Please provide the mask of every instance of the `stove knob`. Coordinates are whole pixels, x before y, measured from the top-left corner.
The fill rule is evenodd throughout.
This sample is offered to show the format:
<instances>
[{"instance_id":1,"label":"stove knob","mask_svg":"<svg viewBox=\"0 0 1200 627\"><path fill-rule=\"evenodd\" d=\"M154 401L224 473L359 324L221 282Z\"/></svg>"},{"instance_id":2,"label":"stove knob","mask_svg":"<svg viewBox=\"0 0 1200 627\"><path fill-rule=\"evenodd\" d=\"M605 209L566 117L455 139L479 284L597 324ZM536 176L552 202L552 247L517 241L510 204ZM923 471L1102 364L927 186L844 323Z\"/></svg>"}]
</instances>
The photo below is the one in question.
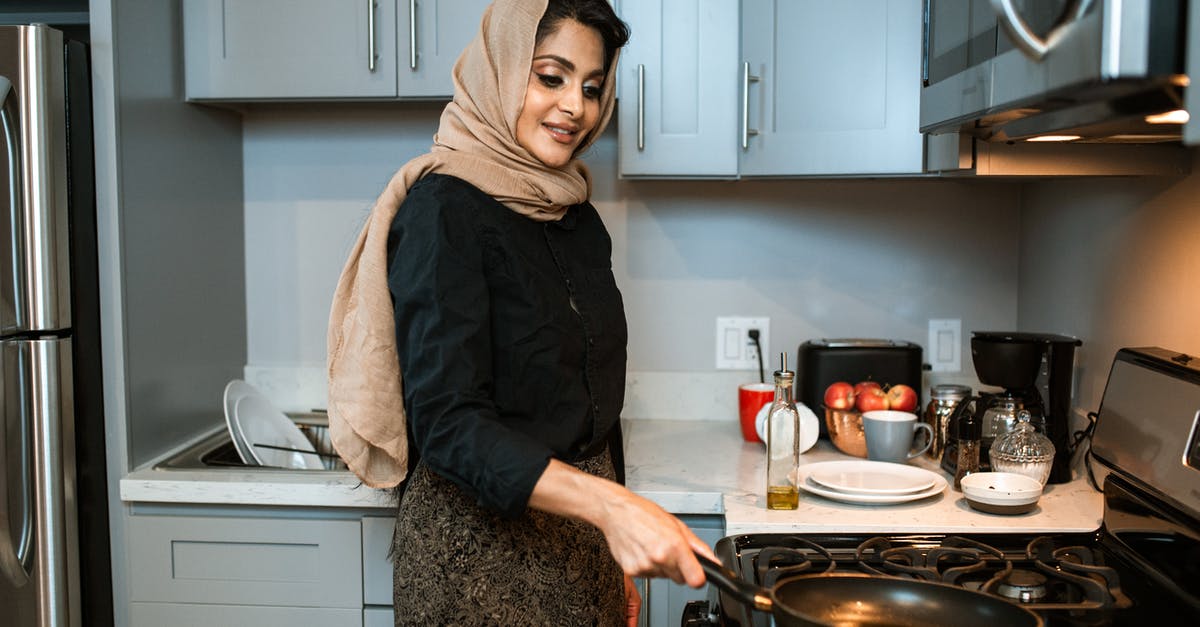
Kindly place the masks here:
<instances>
[{"instance_id":1,"label":"stove knob","mask_svg":"<svg viewBox=\"0 0 1200 627\"><path fill-rule=\"evenodd\" d=\"M709 605L707 601L691 601L685 605L681 620L681 627L706 627L717 625L715 618L709 610Z\"/></svg>"}]
</instances>

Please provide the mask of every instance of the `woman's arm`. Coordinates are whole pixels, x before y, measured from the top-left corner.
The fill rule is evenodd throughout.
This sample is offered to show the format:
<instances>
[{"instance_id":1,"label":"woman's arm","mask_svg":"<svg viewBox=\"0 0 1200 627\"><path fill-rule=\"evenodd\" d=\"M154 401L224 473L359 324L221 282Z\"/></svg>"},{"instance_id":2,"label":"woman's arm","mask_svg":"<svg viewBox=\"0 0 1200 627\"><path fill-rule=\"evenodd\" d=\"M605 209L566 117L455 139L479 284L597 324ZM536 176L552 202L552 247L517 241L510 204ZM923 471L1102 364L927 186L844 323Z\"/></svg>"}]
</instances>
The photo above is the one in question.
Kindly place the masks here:
<instances>
[{"instance_id":1,"label":"woman's arm","mask_svg":"<svg viewBox=\"0 0 1200 627\"><path fill-rule=\"evenodd\" d=\"M635 494L620 484L588 474L556 459L552 459L536 484L529 501L532 508L585 521L599 528L603 533L614 557L627 575L662 577L697 588L705 583L704 575L693 551L716 560L710 548L681 521L654 503Z\"/></svg>"}]
</instances>

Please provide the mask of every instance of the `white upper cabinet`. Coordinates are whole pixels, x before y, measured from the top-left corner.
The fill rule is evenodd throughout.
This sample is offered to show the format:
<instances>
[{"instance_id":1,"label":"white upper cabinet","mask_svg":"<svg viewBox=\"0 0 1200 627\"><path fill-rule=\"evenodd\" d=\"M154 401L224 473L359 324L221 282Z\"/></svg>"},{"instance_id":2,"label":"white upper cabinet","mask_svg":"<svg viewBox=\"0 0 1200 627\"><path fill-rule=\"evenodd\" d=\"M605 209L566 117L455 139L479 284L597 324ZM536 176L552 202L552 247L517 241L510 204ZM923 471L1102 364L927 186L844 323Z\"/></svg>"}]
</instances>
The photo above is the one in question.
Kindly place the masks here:
<instances>
[{"instance_id":1,"label":"white upper cabinet","mask_svg":"<svg viewBox=\"0 0 1200 627\"><path fill-rule=\"evenodd\" d=\"M622 175L679 177L694 176L737 177L736 125L739 108L737 86L739 0L638 0L622 3L622 17L631 27L631 38L621 56L618 79L618 120L620 171Z\"/></svg>"},{"instance_id":2,"label":"white upper cabinet","mask_svg":"<svg viewBox=\"0 0 1200 627\"><path fill-rule=\"evenodd\" d=\"M477 32L486 0L183 0L184 56L187 99L193 100L384 99L407 98L449 98L454 93L451 72L459 54Z\"/></svg>"},{"instance_id":3,"label":"white upper cabinet","mask_svg":"<svg viewBox=\"0 0 1200 627\"><path fill-rule=\"evenodd\" d=\"M397 39L398 43L398 92L401 97L428 98L453 96L451 72L460 54L479 31L480 19L484 10L491 0L398 0Z\"/></svg>"},{"instance_id":4,"label":"white upper cabinet","mask_svg":"<svg viewBox=\"0 0 1200 627\"><path fill-rule=\"evenodd\" d=\"M749 84L747 125L758 134L749 134L741 158L741 174L750 176L920 173L923 166L923 139L919 130L921 3L910 0L855 0L836 2L788 0L743 0L742 29L742 55L751 75L759 78Z\"/></svg>"},{"instance_id":5,"label":"white upper cabinet","mask_svg":"<svg viewBox=\"0 0 1200 627\"><path fill-rule=\"evenodd\" d=\"M917 0L848 0L841 2L799 0L644 0L621 7L633 33L629 52L622 57L619 117L620 171L623 176L689 177L899 175L922 173L923 140L919 130L921 3Z\"/></svg>"}]
</instances>

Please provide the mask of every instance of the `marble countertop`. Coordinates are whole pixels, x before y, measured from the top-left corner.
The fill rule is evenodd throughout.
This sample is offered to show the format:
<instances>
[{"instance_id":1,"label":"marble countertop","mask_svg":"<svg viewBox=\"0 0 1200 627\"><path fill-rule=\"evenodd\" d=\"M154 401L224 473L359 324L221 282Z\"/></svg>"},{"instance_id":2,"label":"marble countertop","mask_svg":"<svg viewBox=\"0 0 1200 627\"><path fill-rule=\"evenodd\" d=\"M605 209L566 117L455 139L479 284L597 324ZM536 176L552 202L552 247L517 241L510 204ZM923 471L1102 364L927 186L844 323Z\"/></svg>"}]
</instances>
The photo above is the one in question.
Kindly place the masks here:
<instances>
[{"instance_id":1,"label":"marble countertop","mask_svg":"<svg viewBox=\"0 0 1200 627\"><path fill-rule=\"evenodd\" d=\"M1082 532L1097 529L1102 522L1103 498L1082 479L1049 486L1034 511L1010 517L973 511L951 485L939 496L899 505L860 505L837 502L801 491L799 509L787 511L766 510L763 489L765 457L762 444L743 441L735 422L650 420L625 420L627 486L675 514L724 515L726 535L756 532L818 533L835 531L849 533L892 532ZM223 468L197 470L157 469L152 466L129 473L120 483L121 499L128 502L376 508L395 507L393 492L365 487L353 474L343 471L302 471L246 470ZM802 464L849 458L823 440L802 456ZM940 473L933 462L923 458L915 464Z\"/></svg>"}]
</instances>

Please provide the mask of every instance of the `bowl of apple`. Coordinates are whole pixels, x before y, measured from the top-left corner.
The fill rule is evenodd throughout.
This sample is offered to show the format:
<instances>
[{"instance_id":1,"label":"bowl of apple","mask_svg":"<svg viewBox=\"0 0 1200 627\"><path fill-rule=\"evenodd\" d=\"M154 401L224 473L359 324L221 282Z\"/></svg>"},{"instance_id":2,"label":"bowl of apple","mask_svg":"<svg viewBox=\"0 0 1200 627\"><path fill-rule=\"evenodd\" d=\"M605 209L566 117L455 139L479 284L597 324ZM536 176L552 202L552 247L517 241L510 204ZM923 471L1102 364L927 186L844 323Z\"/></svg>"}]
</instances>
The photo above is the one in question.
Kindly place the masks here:
<instances>
[{"instance_id":1,"label":"bowl of apple","mask_svg":"<svg viewBox=\"0 0 1200 627\"><path fill-rule=\"evenodd\" d=\"M846 454L863 458L868 456L861 414L867 411L885 410L890 409L899 411L914 412L919 402L918 396L912 387L904 384L887 385L872 381L863 381L853 385L841 380L828 386L824 394L824 403L826 427L831 441L837 449Z\"/></svg>"}]
</instances>

